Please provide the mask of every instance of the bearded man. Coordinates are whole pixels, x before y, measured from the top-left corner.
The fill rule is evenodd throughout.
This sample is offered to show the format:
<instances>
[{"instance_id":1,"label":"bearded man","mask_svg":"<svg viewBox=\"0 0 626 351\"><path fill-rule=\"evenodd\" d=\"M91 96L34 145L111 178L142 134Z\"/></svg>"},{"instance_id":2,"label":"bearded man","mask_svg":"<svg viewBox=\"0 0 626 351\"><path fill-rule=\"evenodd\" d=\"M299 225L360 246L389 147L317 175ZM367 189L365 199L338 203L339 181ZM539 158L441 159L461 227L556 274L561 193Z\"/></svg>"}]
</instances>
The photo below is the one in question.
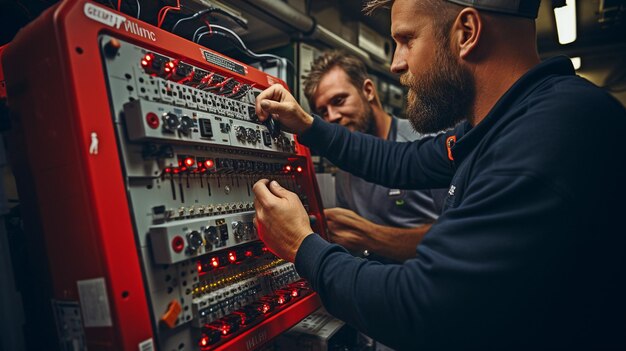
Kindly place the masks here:
<instances>
[{"instance_id":1,"label":"bearded man","mask_svg":"<svg viewBox=\"0 0 626 351\"><path fill-rule=\"evenodd\" d=\"M371 9L391 4L391 34L397 44L391 69L402 76L402 81L409 89L408 119L422 134L455 127L444 134L410 143L395 143L355 133L305 113L285 89L275 85L257 96L257 112L262 120L273 117L299 135L299 140L347 171L377 183L400 188L429 188L450 185L442 214L417 247L417 256L399 265L386 265L357 258L312 232L307 215L297 196L273 181L261 180L254 185L256 217L262 239L273 252L292 262L317 291L328 311L369 335L397 349L500 349L626 349L626 239L621 218L626 190L626 154L621 151L621 137L611 132L626 128L626 109L606 92L576 75L569 59L561 56L541 62L537 53L535 21L540 0L374 0L369 3Z\"/></svg>"},{"instance_id":2,"label":"bearded man","mask_svg":"<svg viewBox=\"0 0 626 351\"><path fill-rule=\"evenodd\" d=\"M330 241L341 245L353 253L385 262L402 261L416 256L415 248L435 220L438 218L447 189L404 190L391 188L375 184L346 172L339 170L335 177L336 199L337 207L324 210L329 229ZM384 111L374 83L369 77L364 63L357 58L340 51L326 51L313 61L308 74L303 78L304 93L312 110L328 122L341 125L353 132L360 132L375 136L384 140L401 141L411 141L419 139L423 136L414 132L408 120L393 117Z\"/></svg>"}]
</instances>

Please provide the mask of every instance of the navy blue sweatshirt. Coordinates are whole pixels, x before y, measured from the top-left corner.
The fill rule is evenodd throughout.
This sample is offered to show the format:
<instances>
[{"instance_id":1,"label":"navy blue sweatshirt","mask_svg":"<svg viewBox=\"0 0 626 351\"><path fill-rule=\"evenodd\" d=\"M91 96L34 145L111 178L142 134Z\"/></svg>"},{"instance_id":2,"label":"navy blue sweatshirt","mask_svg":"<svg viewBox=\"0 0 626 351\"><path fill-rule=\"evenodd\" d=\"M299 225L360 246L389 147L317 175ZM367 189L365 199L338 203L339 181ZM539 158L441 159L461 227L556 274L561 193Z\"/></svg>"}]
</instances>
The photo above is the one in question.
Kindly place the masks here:
<instances>
[{"instance_id":1,"label":"navy blue sweatshirt","mask_svg":"<svg viewBox=\"0 0 626 351\"><path fill-rule=\"evenodd\" d=\"M474 127L465 122L444 135L409 143L389 142L324 122L318 118L299 140L347 171L367 180L391 187L414 188L449 187L445 210L417 248L417 257L399 265L386 265L351 256L340 246L328 243L316 234L307 236L298 250L295 264L300 275L309 280L330 312L391 347L402 349L552 349L556 347L573 349L607 347L626 349L626 237L623 225L626 163L620 133L626 129L626 110L608 94L575 74L568 58L555 58L542 63L521 77L499 100L483 121ZM449 156L445 141L451 136L457 136Z\"/></svg>"}]
</instances>

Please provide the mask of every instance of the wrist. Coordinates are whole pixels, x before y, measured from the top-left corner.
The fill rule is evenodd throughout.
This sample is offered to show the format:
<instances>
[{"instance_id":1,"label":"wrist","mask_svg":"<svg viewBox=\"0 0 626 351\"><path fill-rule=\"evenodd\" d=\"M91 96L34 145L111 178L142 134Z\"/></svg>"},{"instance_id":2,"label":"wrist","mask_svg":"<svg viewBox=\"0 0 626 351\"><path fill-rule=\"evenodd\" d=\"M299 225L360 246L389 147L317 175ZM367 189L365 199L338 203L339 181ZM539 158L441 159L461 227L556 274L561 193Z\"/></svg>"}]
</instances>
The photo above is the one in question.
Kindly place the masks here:
<instances>
[{"instance_id":1,"label":"wrist","mask_svg":"<svg viewBox=\"0 0 626 351\"><path fill-rule=\"evenodd\" d=\"M303 241L310 235L314 234L315 233L311 230L310 230L304 234L300 234L298 235L296 240L295 241L289 257L288 260L291 262L295 262L295 258L299 249L301 246Z\"/></svg>"}]
</instances>

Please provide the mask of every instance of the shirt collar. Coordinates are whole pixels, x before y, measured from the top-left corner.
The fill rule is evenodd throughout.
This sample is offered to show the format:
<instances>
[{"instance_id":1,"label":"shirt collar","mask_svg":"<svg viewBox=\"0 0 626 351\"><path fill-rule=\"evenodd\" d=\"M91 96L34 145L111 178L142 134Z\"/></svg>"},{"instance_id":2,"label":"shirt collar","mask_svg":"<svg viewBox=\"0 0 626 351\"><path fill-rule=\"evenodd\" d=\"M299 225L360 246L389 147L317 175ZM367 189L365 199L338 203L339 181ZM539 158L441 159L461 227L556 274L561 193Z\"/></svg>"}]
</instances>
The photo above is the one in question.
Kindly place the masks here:
<instances>
[{"instance_id":1,"label":"shirt collar","mask_svg":"<svg viewBox=\"0 0 626 351\"><path fill-rule=\"evenodd\" d=\"M559 75L574 75L575 71L568 57L563 56L559 56L547 60L535 66L514 83L507 91L497 102L484 119L477 125L472 127L470 123L466 121L460 124L455 130L457 141L451 149L454 160L458 164L469 154L491 128L502 116L507 114L512 107L520 103L547 79L552 76Z\"/></svg>"}]
</instances>

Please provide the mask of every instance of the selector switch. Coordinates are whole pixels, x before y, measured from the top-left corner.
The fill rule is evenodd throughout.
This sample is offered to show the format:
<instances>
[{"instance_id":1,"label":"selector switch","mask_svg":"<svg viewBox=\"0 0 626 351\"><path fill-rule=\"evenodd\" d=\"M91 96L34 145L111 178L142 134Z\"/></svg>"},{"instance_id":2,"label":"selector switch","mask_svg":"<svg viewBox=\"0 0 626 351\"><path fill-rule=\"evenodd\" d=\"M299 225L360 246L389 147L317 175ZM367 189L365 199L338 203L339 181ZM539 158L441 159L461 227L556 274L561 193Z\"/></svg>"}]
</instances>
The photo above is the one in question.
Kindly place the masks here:
<instances>
[{"instance_id":1,"label":"selector switch","mask_svg":"<svg viewBox=\"0 0 626 351\"><path fill-rule=\"evenodd\" d=\"M244 236L244 229L243 222L241 221L236 221L232 222L232 228L234 236L237 241L240 241Z\"/></svg>"},{"instance_id":2,"label":"selector switch","mask_svg":"<svg viewBox=\"0 0 626 351\"><path fill-rule=\"evenodd\" d=\"M181 122L179 118L176 114L169 112L171 113L165 113L162 118L163 120L163 129L165 130L173 133L178 130L181 124Z\"/></svg>"},{"instance_id":3,"label":"selector switch","mask_svg":"<svg viewBox=\"0 0 626 351\"><path fill-rule=\"evenodd\" d=\"M201 234L197 231L193 231L186 235L188 236L187 237L188 245L188 249L193 252L197 251L199 248L203 246L204 242L204 241Z\"/></svg>"},{"instance_id":4,"label":"selector switch","mask_svg":"<svg viewBox=\"0 0 626 351\"><path fill-rule=\"evenodd\" d=\"M192 119L188 116L184 114L180 120L180 124L179 129L184 135L189 135L190 132L193 127L194 123Z\"/></svg>"}]
</instances>

